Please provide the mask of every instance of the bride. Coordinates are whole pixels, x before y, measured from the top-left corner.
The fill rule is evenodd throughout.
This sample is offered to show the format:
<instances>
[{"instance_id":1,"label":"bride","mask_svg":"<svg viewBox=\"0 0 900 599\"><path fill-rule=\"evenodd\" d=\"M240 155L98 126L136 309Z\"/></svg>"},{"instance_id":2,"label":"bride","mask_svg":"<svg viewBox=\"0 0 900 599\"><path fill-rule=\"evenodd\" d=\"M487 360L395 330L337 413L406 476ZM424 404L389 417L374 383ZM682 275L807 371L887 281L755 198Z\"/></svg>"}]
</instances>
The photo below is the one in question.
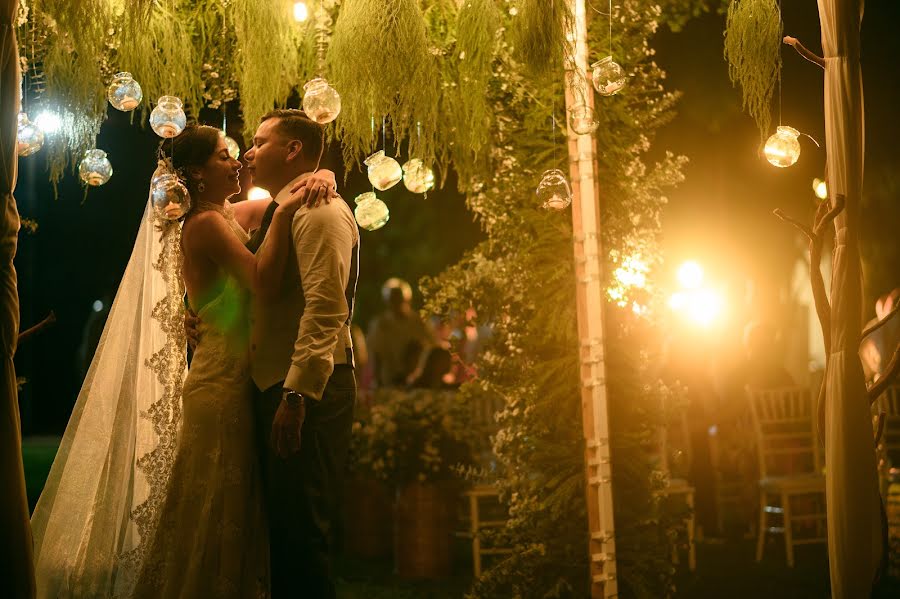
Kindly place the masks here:
<instances>
[{"instance_id":1,"label":"bride","mask_svg":"<svg viewBox=\"0 0 900 599\"><path fill-rule=\"evenodd\" d=\"M267 234L271 238L255 257L245 246L250 228L257 227L268 202L242 202L233 206L226 200L239 192L239 162L231 158L218 128L190 125L172 143L171 158L153 176L174 172L187 185L193 204L182 226L165 218L149 201L135 246L97 349L33 518L38 597L233 598L268 597L268 550L253 430L248 362L247 295L274 293L288 257L292 214L302 206L333 195L334 174L322 170L303 180L303 186L277 208ZM189 307L200 316L201 335L187 376L182 298L185 288Z\"/></svg>"}]
</instances>

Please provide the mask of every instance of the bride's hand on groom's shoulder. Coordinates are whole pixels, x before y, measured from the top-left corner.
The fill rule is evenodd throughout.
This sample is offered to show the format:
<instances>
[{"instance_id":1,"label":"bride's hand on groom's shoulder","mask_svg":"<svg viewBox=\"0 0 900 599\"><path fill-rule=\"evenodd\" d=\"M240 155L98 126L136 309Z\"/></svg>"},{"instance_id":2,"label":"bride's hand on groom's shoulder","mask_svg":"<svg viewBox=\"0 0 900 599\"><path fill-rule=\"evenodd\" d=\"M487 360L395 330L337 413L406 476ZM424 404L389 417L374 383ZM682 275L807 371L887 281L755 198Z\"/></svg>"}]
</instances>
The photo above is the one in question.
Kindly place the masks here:
<instances>
[{"instance_id":1,"label":"bride's hand on groom's shoulder","mask_svg":"<svg viewBox=\"0 0 900 599\"><path fill-rule=\"evenodd\" d=\"M291 190L292 196L290 201L296 199L299 203L298 209L305 205L311 208L315 208L323 202L327 204L337 195L335 174L331 171L326 169L320 169L293 186Z\"/></svg>"}]
</instances>

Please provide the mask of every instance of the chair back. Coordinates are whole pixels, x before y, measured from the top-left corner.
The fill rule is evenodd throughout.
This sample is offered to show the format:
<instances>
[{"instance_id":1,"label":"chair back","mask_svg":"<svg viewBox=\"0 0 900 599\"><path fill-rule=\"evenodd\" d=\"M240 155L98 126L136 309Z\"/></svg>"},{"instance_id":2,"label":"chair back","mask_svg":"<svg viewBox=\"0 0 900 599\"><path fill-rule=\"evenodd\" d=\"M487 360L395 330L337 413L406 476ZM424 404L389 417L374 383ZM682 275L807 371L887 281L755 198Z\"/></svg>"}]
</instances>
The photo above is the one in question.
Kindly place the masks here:
<instances>
[{"instance_id":1,"label":"chair back","mask_svg":"<svg viewBox=\"0 0 900 599\"><path fill-rule=\"evenodd\" d=\"M815 430L815 409L810 390L804 386L766 389L747 389L752 412L761 478L821 473L820 453Z\"/></svg>"},{"instance_id":2,"label":"chair back","mask_svg":"<svg viewBox=\"0 0 900 599\"><path fill-rule=\"evenodd\" d=\"M888 388L877 400L873 409L876 414L884 412L885 416L884 430L879 449L886 460L888 467L894 469L900 468L900 385L894 385Z\"/></svg>"}]
</instances>

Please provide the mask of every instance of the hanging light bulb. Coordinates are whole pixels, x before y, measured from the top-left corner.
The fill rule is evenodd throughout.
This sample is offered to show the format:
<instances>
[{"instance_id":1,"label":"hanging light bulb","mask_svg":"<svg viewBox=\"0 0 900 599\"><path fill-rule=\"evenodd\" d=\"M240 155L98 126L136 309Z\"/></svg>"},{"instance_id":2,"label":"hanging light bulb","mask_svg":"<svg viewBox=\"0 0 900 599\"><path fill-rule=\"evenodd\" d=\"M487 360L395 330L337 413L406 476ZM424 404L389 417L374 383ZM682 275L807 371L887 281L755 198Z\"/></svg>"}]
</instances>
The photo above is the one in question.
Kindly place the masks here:
<instances>
[{"instance_id":1,"label":"hanging light bulb","mask_svg":"<svg viewBox=\"0 0 900 599\"><path fill-rule=\"evenodd\" d=\"M98 149L91 149L86 151L84 157L79 165L79 175L82 181L87 184L95 187L100 186L108 182L113 173L113 169L105 151Z\"/></svg>"},{"instance_id":2,"label":"hanging light bulb","mask_svg":"<svg viewBox=\"0 0 900 599\"><path fill-rule=\"evenodd\" d=\"M227 148L229 155L235 160L239 159L240 153L240 148L238 143L232 138L226 135L225 130L218 132L223 139Z\"/></svg>"},{"instance_id":3,"label":"hanging light bulb","mask_svg":"<svg viewBox=\"0 0 900 599\"><path fill-rule=\"evenodd\" d=\"M142 88L129 72L120 72L115 74L112 82L107 89L107 97L111 105L118 110L125 112L133 111L141 102L143 95Z\"/></svg>"},{"instance_id":4,"label":"hanging light bulb","mask_svg":"<svg viewBox=\"0 0 900 599\"><path fill-rule=\"evenodd\" d=\"M17 135L17 154L22 157L31 155L39 151L42 147L44 140L44 134L39 128L29 121L27 114L24 112L18 112Z\"/></svg>"},{"instance_id":5,"label":"hanging light bulb","mask_svg":"<svg viewBox=\"0 0 900 599\"><path fill-rule=\"evenodd\" d=\"M827 185L826 181L815 178L812 185L815 194L820 200L824 200L828 198L828 192Z\"/></svg>"},{"instance_id":6,"label":"hanging light bulb","mask_svg":"<svg viewBox=\"0 0 900 599\"><path fill-rule=\"evenodd\" d=\"M389 220L389 212L388 208L384 202L377 198L374 192L366 192L359 195L354 199L357 206L354 211L355 218L360 227L369 231L374 231L384 226Z\"/></svg>"},{"instance_id":7,"label":"hanging light bulb","mask_svg":"<svg viewBox=\"0 0 900 599\"><path fill-rule=\"evenodd\" d=\"M191 208L191 199L187 189L174 174L166 173L153 178L151 185L151 202L157 218L171 220L177 220L184 216Z\"/></svg>"},{"instance_id":8,"label":"hanging light bulb","mask_svg":"<svg viewBox=\"0 0 900 599\"><path fill-rule=\"evenodd\" d=\"M425 165L421 159L411 159L404 164L402 168L404 186L410 191L414 193L424 193L433 188L435 181L433 170Z\"/></svg>"},{"instance_id":9,"label":"hanging light bulb","mask_svg":"<svg viewBox=\"0 0 900 599\"><path fill-rule=\"evenodd\" d=\"M621 66L613 60L612 56L608 56L592 64L592 79L593 85L599 94L606 96L611 96L615 94L625 87L627 81L625 72Z\"/></svg>"},{"instance_id":10,"label":"hanging light bulb","mask_svg":"<svg viewBox=\"0 0 900 599\"><path fill-rule=\"evenodd\" d=\"M569 123L572 131L579 135L584 135L592 133L596 130L599 124L594 118L593 110L584 103L572 106L569 111Z\"/></svg>"},{"instance_id":11,"label":"hanging light bulb","mask_svg":"<svg viewBox=\"0 0 900 599\"><path fill-rule=\"evenodd\" d=\"M778 126L775 134L769 137L765 144L764 153L768 162L777 167L784 168L791 166L797 162L801 150L798 138L800 132L793 128L788 126Z\"/></svg>"},{"instance_id":12,"label":"hanging light bulb","mask_svg":"<svg viewBox=\"0 0 900 599\"><path fill-rule=\"evenodd\" d=\"M300 1L293 4L293 14L295 22L305 22L308 17L308 8L305 2Z\"/></svg>"},{"instance_id":13,"label":"hanging light bulb","mask_svg":"<svg viewBox=\"0 0 900 599\"><path fill-rule=\"evenodd\" d=\"M335 120L341 111L341 98L337 91L322 78L314 78L304 85L304 93L302 104L304 112L314 121L321 124L326 124Z\"/></svg>"},{"instance_id":14,"label":"hanging light bulb","mask_svg":"<svg viewBox=\"0 0 900 599\"><path fill-rule=\"evenodd\" d=\"M536 190L536 194L540 203L542 208L553 210L563 210L571 204L572 200L572 193L568 182L563 172L558 169L551 169L544 172Z\"/></svg>"},{"instance_id":15,"label":"hanging light bulb","mask_svg":"<svg viewBox=\"0 0 900 599\"><path fill-rule=\"evenodd\" d=\"M267 199L271 200L271 196L269 192L264 189L259 187L253 186L248 190L247 195L247 200L260 200Z\"/></svg>"},{"instance_id":16,"label":"hanging light bulb","mask_svg":"<svg viewBox=\"0 0 900 599\"><path fill-rule=\"evenodd\" d=\"M150 125L154 132L161 137L166 138L171 138L180 134L184 129L186 125L186 117L181 99L174 96L163 96L159 98L157 105L150 114Z\"/></svg>"},{"instance_id":17,"label":"hanging light bulb","mask_svg":"<svg viewBox=\"0 0 900 599\"><path fill-rule=\"evenodd\" d=\"M368 168L368 178L371 184L380 191L384 191L399 183L403 176L403 172L400 165L394 158L386 156L383 150L379 150L367 158L364 162Z\"/></svg>"}]
</instances>

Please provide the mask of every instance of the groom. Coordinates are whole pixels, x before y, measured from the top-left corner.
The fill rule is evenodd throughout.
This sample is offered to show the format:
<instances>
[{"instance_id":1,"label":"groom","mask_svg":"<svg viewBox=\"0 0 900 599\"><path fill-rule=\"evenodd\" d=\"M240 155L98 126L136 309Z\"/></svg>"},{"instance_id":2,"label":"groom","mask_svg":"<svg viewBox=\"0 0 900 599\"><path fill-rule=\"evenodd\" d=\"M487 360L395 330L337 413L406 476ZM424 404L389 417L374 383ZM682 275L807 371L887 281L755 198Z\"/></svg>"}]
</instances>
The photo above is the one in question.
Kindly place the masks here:
<instances>
[{"instance_id":1,"label":"groom","mask_svg":"<svg viewBox=\"0 0 900 599\"><path fill-rule=\"evenodd\" d=\"M271 298L253 297L251 311L251 372L256 391L254 405L261 456L266 507L269 521L273 599L296 597L334 599L335 591L329 558L330 538L339 489L349 447L356 390L350 324L358 271L359 232L353 215L346 203L339 198L315 208L302 207L294 216L291 232L295 251L290 254L279 294ZM265 115L245 156L254 184L272 192L274 199L248 246L254 252L260 248L277 203L290 195L293 189L318 168L324 145L324 129L299 110L282 109Z\"/></svg>"}]
</instances>

